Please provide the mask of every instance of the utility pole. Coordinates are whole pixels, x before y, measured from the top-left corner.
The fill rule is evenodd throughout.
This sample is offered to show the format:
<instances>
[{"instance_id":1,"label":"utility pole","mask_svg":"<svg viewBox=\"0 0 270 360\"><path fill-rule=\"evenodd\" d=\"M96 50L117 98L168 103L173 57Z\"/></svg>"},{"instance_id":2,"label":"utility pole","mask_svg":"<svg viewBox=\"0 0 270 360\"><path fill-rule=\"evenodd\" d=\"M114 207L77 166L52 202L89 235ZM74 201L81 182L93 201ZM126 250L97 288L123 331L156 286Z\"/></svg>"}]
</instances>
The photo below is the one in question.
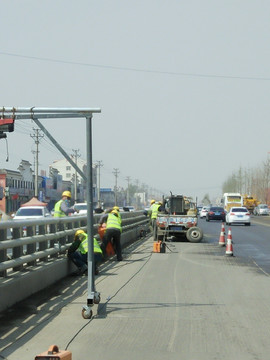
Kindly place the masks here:
<instances>
[{"instance_id":1,"label":"utility pole","mask_svg":"<svg viewBox=\"0 0 270 360\"><path fill-rule=\"evenodd\" d=\"M75 168L75 178L74 189L75 187L74 196L74 202L77 203L77 183L78 183L77 179L78 179L77 175L77 171ZM79 153L79 149L72 149L72 150L74 154L70 156L73 157L75 160L76 167L77 165L77 161L78 157L82 156Z\"/></svg>"},{"instance_id":2,"label":"utility pole","mask_svg":"<svg viewBox=\"0 0 270 360\"><path fill-rule=\"evenodd\" d=\"M39 149L38 151L40 141L38 140L44 137L44 134L40 134L41 129L37 129L33 128L34 134L30 134L31 137L35 140L36 148L35 154L36 152L35 161L35 197L38 198L38 159Z\"/></svg>"},{"instance_id":3,"label":"utility pole","mask_svg":"<svg viewBox=\"0 0 270 360\"><path fill-rule=\"evenodd\" d=\"M130 198L129 193L129 186L131 178L130 176L127 176L126 179L128 183L127 192L127 205L130 205L130 201L129 196Z\"/></svg>"},{"instance_id":4,"label":"utility pole","mask_svg":"<svg viewBox=\"0 0 270 360\"><path fill-rule=\"evenodd\" d=\"M101 208L100 192L100 169L103 165L102 161L97 161L97 164L96 165L98 169L98 195L97 193L98 197L98 202L97 200L98 204L97 203L99 209L100 208Z\"/></svg>"},{"instance_id":5,"label":"utility pole","mask_svg":"<svg viewBox=\"0 0 270 360\"><path fill-rule=\"evenodd\" d=\"M115 205L117 205L117 181L118 175L120 172L118 168L114 168L113 175L114 173L115 179Z\"/></svg>"}]
</instances>

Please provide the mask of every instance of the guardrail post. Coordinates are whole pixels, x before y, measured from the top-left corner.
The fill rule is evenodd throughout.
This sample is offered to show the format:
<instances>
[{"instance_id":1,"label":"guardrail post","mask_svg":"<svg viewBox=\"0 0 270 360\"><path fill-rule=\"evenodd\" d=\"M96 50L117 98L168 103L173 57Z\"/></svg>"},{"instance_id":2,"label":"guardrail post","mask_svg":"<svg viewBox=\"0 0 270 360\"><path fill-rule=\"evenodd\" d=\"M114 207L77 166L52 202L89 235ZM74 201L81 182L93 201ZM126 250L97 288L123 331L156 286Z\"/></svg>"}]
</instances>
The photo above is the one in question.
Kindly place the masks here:
<instances>
[{"instance_id":1,"label":"guardrail post","mask_svg":"<svg viewBox=\"0 0 270 360\"><path fill-rule=\"evenodd\" d=\"M32 243L34 244L27 244L26 248L27 250L27 254L31 254L35 253L36 249L36 243ZM27 228L26 233L27 231L27 236L33 236L34 234L33 227L32 226L28 227ZM36 260L31 261L33 262L28 263L29 266L35 266L36 264Z\"/></svg>"},{"instance_id":2,"label":"guardrail post","mask_svg":"<svg viewBox=\"0 0 270 360\"><path fill-rule=\"evenodd\" d=\"M39 242L39 251L42 251L47 249L48 247L48 241L41 241L43 242ZM40 235L45 235L46 233L45 229L45 225L39 225L39 229L38 231ZM45 257L39 260L44 261L48 261L48 256Z\"/></svg>"},{"instance_id":3,"label":"guardrail post","mask_svg":"<svg viewBox=\"0 0 270 360\"><path fill-rule=\"evenodd\" d=\"M23 246L13 247L13 258L15 259L21 257L23 254ZM17 239L21 237L21 228L13 228L13 239ZM19 265L19 266L13 268L13 271L21 271L23 269L23 265Z\"/></svg>"},{"instance_id":4,"label":"guardrail post","mask_svg":"<svg viewBox=\"0 0 270 360\"><path fill-rule=\"evenodd\" d=\"M1 250L0 253L0 263L7 260L7 250ZM7 230L5 229L1 229L0 232L0 241L3 241L7 239ZM6 277L7 275L7 271L5 270L1 272L0 273L0 277Z\"/></svg>"},{"instance_id":5,"label":"guardrail post","mask_svg":"<svg viewBox=\"0 0 270 360\"><path fill-rule=\"evenodd\" d=\"M50 248L54 248L59 247L59 243L58 240L57 240L53 239L55 240L50 240L50 244L49 246ZM49 227L49 231L51 234L56 233L57 228L56 224L50 224ZM49 257L53 258L57 258L58 257L58 253L54 254Z\"/></svg>"}]
</instances>

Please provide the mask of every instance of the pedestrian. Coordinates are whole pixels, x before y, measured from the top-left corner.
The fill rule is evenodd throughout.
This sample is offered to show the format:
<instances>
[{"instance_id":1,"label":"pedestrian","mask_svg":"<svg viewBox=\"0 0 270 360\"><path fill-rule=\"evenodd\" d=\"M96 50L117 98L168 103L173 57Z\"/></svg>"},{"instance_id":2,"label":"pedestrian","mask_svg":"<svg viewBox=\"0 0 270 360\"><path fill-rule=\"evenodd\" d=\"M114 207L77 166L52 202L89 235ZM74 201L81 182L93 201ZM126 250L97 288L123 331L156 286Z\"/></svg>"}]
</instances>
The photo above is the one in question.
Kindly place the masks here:
<instances>
[{"instance_id":1,"label":"pedestrian","mask_svg":"<svg viewBox=\"0 0 270 360\"><path fill-rule=\"evenodd\" d=\"M75 232L74 240L68 250L68 258L77 266L78 270L76 274L81 275L86 274L88 270L88 235L82 230L80 229ZM98 275L99 272L98 267L102 261L103 257L102 251L100 246L98 242L98 234L93 239L94 264L95 266L95 275Z\"/></svg>"},{"instance_id":2,"label":"pedestrian","mask_svg":"<svg viewBox=\"0 0 270 360\"><path fill-rule=\"evenodd\" d=\"M76 210L70 207L71 193L70 191L64 191L62 194L62 198L55 204L54 211L54 217L63 217L67 216L72 213L79 212L79 210Z\"/></svg>"},{"instance_id":3,"label":"pedestrian","mask_svg":"<svg viewBox=\"0 0 270 360\"><path fill-rule=\"evenodd\" d=\"M119 214L117 210L113 209L110 213L108 213L106 224L106 230L101 247L102 250L104 255L106 254L106 248L109 241L112 241L116 252L117 259L118 261L122 261L123 260L122 255L121 240L122 224L121 217L119 217Z\"/></svg>"}]
</instances>

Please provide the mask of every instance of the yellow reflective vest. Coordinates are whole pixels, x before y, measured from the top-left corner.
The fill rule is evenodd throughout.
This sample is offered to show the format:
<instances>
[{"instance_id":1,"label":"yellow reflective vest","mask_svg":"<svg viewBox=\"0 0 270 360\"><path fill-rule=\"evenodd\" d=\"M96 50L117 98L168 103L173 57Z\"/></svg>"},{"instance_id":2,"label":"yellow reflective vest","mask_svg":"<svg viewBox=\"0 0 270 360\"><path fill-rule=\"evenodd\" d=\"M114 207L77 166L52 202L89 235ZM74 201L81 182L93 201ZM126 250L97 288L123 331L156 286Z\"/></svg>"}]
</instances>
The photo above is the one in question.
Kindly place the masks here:
<instances>
[{"instance_id":1,"label":"yellow reflective vest","mask_svg":"<svg viewBox=\"0 0 270 360\"><path fill-rule=\"evenodd\" d=\"M122 231L121 222L121 218L120 218L112 213L109 213L108 216L107 220L107 224L106 229L111 228L115 228L120 230L121 231Z\"/></svg>"},{"instance_id":2,"label":"yellow reflective vest","mask_svg":"<svg viewBox=\"0 0 270 360\"><path fill-rule=\"evenodd\" d=\"M85 236L83 240L82 240L78 249L81 253L82 254L86 254L88 251L88 236L86 233ZM94 253L102 253L102 251L98 242L96 238L94 236L93 243Z\"/></svg>"},{"instance_id":3,"label":"yellow reflective vest","mask_svg":"<svg viewBox=\"0 0 270 360\"><path fill-rule=\"evenodd\" d=\"M66 215L61 209L61 205L63 201L62 199L60 200L55 204L54 211L54 217L65 217Z\"/></svg>"}]
</instances>

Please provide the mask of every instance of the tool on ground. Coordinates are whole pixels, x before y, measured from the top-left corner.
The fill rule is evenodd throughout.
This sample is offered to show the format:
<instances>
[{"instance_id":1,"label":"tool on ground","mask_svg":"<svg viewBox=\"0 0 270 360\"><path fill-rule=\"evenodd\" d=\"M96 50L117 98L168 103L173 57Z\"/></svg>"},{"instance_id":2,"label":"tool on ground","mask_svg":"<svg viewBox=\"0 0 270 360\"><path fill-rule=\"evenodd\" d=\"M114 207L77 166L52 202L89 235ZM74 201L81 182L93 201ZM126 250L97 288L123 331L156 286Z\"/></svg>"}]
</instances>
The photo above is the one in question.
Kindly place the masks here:
<instances>
[{"instance_id":1,"label":"tool on ground","mask_svg":"<svg viewBox=\"0 0 270 360\"><path fill-rule=\"evenodd\" d=\"M58 346L56 345L51 345L47 351L40 354L35 357L35 360L72 360L72 353L69 351L65 351L59 350Z\"/></svg>"}]
</instances>

